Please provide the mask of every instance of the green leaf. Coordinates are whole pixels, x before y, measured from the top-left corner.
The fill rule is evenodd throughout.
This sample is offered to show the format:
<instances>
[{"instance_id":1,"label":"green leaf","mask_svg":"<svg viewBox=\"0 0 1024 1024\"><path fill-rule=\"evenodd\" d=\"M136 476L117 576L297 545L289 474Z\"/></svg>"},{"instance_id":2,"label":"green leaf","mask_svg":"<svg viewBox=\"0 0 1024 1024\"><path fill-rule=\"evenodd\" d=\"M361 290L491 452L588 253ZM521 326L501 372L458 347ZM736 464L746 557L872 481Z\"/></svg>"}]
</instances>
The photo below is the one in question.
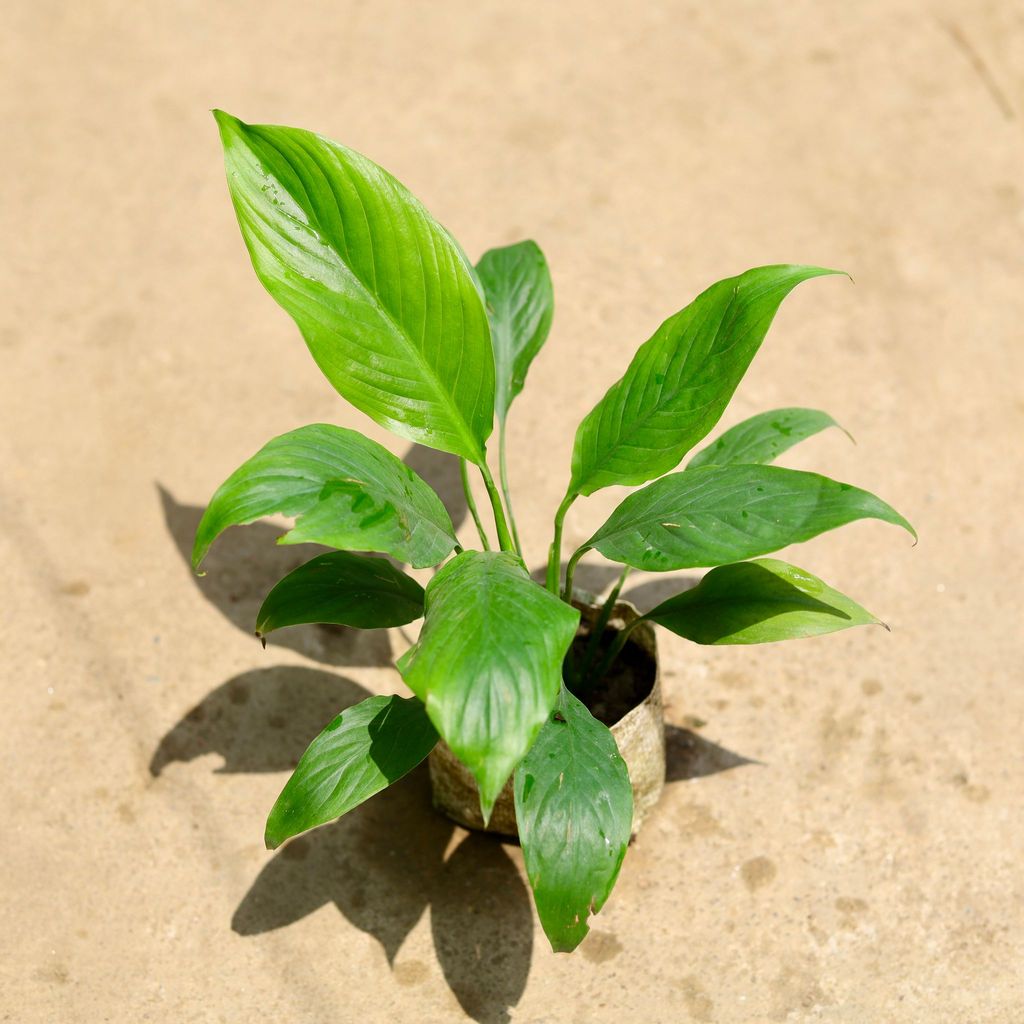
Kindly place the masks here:
<instances>
[{"instance_id":1,"label":"green leaf","mask_svg":"<svg viewBox=\"0 0 1024 1024\"><path fill-rule=\"evenodd\" d=\"M300 566L278 582L265 599L258 613L256 631L260 637L283 627L312 623L327 623L362 628L379 628L402 625L417 619L423 614L424 592L422 587L383 558L362 556L340 551L323 554Z\"/></svg>"},{"instance_id":2,"label":"green leaf","mask_svg":"<svg viewBox=\"0 0 1024 1024\"><path fill-rule=\"evenodd\" d=\"M884 624L858 604L803 569L775 559L762 559L755 561L734 563L711 569L695 588L670 598L652 610L645 617L698 644L713 645L757 644L826 634L859 625Z\"/></svg>"},{"instance_id":3,"label":"green leaf","mask_svg":"<svg viewBox=\"0 0 1024 1024\"><path fill-rule=\"evenodd\" d=\"M273 513L300 517L294 529L280 540L286 544L310 542L337 548L384 552L417 568L439 564L457 543L450 517L436 494L419 476L385 448L355 431L326 424L313 424L276 437L242 465L218 488L205 512L196 533L192 561L197 569L215 538L229 526L246 524Z\"/></svg>"},{"instance_id":4,"label":"green leaf","mask_svg":"<svg viewBox=\"0 0 1024 1024\"><path fill-rule=\"evenodd\" d=\"M554 301L552 281L544 255L535 242L529 240L490 250L483 255L476 268L488 305L496 374L495 411L499 422L504 422L509 406L522 389L530 365L547 338L553 317Z\"/></svg>"},{"instance_id":5,"label":"green leaf","mask_svg":"<svg viewBox=\"0 0 1024 1024\"><path fill-rule=\"evenodd\" d=\"M771 463L780 455L799 442L829 427L843 428L826 412L802 408L782 408L752 416L726 431L715 441L690 459L687 470L709 465L756 464Z\"/></svg>"},{"instance_id":6,"label":"green leaf","mask_svg":"<svg viewBox=\"0 0 1024 1024\"><path fill-rule=\"evenodd\" d=\"M756 268L712 285L683 310L666 320L649 340L641 346L624 375L578 426L573 453L569 495L588 495L608 485L639 485L676 467L687 452L708 433L717 422L763 340L781 302L796 285L810 278L841 272L814 267L783 265Z\"/></svg>"},{"instance_id":7,"label":"green leaf","mask_svg":"<svg viewBox=\"0 0 1024 1024\"><path fill-rule=\"evenodd\" d=\"M246 124L221 111L215 111L224 149L228 182L238 221L258 277L277 302L295 319L313 356L328 380L346 399L377 422L408 439L482 463L493 420L494 374L486 310L462 252L449 235L399 181L360 154L312 133L293 128Z\"/></svg>"},{"instance_id":8,"label":"green leaf","mask_svg":"<svg viewBox=\"0 0 1024 1024\"><path fill-rule=\"evenodd\" d=\"M514 773L514 792L517 822L526 868L543 928L555 952L574 950L589 931L588 916L601 910L616 881L631 835L633 797L628 771L609 729L592 717L586 707L563 687L557 709L547 720L536 741Z\"/></svg>"},{"instance_id":9,"label":"green leaf","mask_svg":"<svg viewBox=\"0 0 1024 1024\"><path fill-rule=\"evenodd\" d=\"M669 475L628 496L580 551L594 547L609 559L651 572L714 566L763 555L859 519L872 518L903 527L916 538L913 528L897 511L873 494L817 474L769 466L709 466Z\"/></svg>"},{"instance_id":10,"label":"green leaf","mask_svg":"<svg viewBox=\"0 0 1024 1024\"><path fill-rule=\"evenodd\" d=\"M340 713L308 747L270 812L265 833L266 846L272 850L289 838L338 818L405 775L424 759L437 742L437 735L420 700L393 695L371 697Z\"/></svg>"},{"instance_id":11,"label":"green leaf","mask_svg":"<svg viewBox=\"0 0 1024 1024\"><path fill-rule=\"evenodd\" d=\"M531 581L520 559L511 553L466 551L447 563L428 584L423 626L418 642L397 664L408 686L423 700L438 731L476 779L480 790L482 814L486 822L499 792L536 737L559 693L563 659L578 626L579 613Z\"/></svg>"}]
</instances>

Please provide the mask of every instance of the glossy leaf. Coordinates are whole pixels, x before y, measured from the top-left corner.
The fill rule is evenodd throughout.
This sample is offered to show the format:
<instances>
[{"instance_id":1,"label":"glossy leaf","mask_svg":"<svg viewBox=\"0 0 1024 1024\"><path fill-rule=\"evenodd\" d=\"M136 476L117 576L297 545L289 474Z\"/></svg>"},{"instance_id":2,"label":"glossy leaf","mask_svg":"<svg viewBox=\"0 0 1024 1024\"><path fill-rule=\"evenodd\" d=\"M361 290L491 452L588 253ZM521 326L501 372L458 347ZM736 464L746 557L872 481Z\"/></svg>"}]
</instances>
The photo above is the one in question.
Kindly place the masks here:
<instances>
[{"instance_id":1,"label":"glossy leaf","mask_svg":"<svg viewBox=\"0 0 1024 1024\"><path fill-rule=\"evenodd\" d=\"M273 297L295 319L316 362L332 385L352 404L400 436L481 463L493 420L494 372L486 310L463 253L447 233L399 181L362 155L313 133L293 128L247 124L216 110L233 204L257 275Z\"/></svg>"},{"instance_id":2,"label":"glossy leaf","mask_svg":"<svg viewBox=\"0 0 1024 1024\"><path fill-rule=\"evenodd\" d=\"M782 408L752 416L726 431L713 442L690 459L687 468L692 469L708 465L759 464L771 463L780 455L799 442L829 427L843 428L828 414L817 410L802 408Z\"/></svg>"},{"instance_id":3,"label":"glossy leaf","mask_svg":"<svg viewBox=\"0 0 1024 1024\"><path fill-rule=\"evenodd\" d=\"M608 558L649 572L715 566L766 554L859 519L874 518L902 527L916 537L911 525L888 504L867 491L812 473L769 466L744 466L702 467L669 475L628 496L583 548L595 548Z\"/></svg>"},{"instance_id":4,"label":"glossy leaf","mask_svg":"<svg viewBox=\"0 0 1024 1024\"><path fill-rule=\"evenodd\" d=\"M338 818L404 776L425 758L437 742L437 734L419 700L394 696L372 696L339 714L309 746L271 810L266 826L265 843L272 850L289 838Z\"/></svg>"},{"instance_id":5,"label":"glossy leaf","mask_svg":"<svg viewBox=\"0 0 1024 1024\"><path fill-rule=\"evenodd\" d=\"M562 661L577 628L580 613L532 582L521 561L511 553L469 551L455 557L440 570L427 587L424 621L418 642L398 663L408 687L424 702L437 730L478 781L483 817L488 820L495 799L530 746L555 703L560 688Z\"/></svg>"},{"instance_id":6,"label":"glossy leaf","mask_svg":"<svg viewBox=\"0 0 1024 1024\"><path fill-rule=\"evenodd\" d=\"M197 569L215 538L229 526L246 524L273 513L299 517L295 527L279 541L286 544L312 542L336 548L383 552L418 568L437 564L449 554L457 542L450 517L436 494L419 476L384 447L352 430L326 424L311 424L275 438L241 466L217 489L197 529L191 561Z\"/></svg>"},{"instance_id":7,"label":"glossy leaf","mask_svg":"<svg viewBox=\"0 0 1024 1024\"><path fill-rule=\"evenodd\" d=\"M710 570L695 588L672 597L644 616L692 642L707 645L746 645L821 635L860 625L883 624L863 607L804 570L774 558L724 565Z\"/></svg>"},{"instance_id":8,"label":"glossy leaf","mask_svg":"<svg viewBox=\"0 0 1024 1024\"><path fill-rule=\"evenodd\" d=\"M528 241L490 250L483 255L476 268L487 302L495 364L495 412L500 422L504 421L511 402L522 391L529 366L545 342L552 322L554 305L553 286L545 257L535 241Z\"/></svg>"},{"instance_id":9,"label":"glossy leaf","mask_svg":"<svg viewBox=\"0 0 1024 1024\"><path fill-rule=\"evenodd\" d=\"M608 485L636 485L658 477L677 466L685 454L715 426L762 342L781 302L797 284L811 278L840 272L815 267L782 265L756 268L714 284L681 311L665 321L636 354L623 377L614 384L578 427L573 452L569 495L588 495Z\"/></svg>"},{"instance_id":10,"label":"glossy leaf","mask_svg":"<svg viewBox=\"0 0 1024 1024\"><path fill-rule=\"evenodd\" d=\"M341 551L323 554L300 566L286 576L270 591L258 613L256 631L262 636L282 627L313 623L327 623L362 628L379 628L403 625L423 615L424 592L419 583L404 574L384 558L363 556Z\"/></svg>"},{"instance_id":11,"label":"glossy leaf","mask_svg":"<svg viewBox=\"0 0 1024 1024\"><path fill-rule=\"evenodd\" d=\"M588 916L601 910L616 881L631 835L633 797L628 771L609 729L595 719L578 699L562 687L558 708L550 715L536 741L513 775L517 823L526 869L543 929L556 952L574 950L589 931Z\"/></svg>"}]
</instances>

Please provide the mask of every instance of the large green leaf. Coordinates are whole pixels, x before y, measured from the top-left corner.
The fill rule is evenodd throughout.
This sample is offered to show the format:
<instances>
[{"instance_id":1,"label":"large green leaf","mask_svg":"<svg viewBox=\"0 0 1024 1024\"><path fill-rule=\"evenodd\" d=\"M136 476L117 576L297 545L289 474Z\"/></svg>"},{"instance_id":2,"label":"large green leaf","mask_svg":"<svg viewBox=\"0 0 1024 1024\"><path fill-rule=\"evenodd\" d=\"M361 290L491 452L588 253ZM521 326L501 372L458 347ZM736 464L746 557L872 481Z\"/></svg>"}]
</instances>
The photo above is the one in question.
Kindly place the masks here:
<instances>
[{"instance_id":1,"label":"large green leaf","mask_svg":"<svg viewBox=\"0 0 1024 1024\"><path fill-rule=\"evenodd\" d=\"M504 421L511 402L522 390L529 367L547 338L553 317L554 299L551 278L544 255L535 242L528 240L515 244L490 250L481 257L476 269L485 293L490 320L496 374L495 411L499 421Z\"/></svg>"},{"instance_id":2,"label":"large green leaf","mask_svg":"<svg viewBox=\"0 0 1024 1024\"><path fill-rule=\"evenodd\" d=\"M511 553L467 551L448 562L427 585L424 624L417 644L399 661L399 668L410 689L426 703L427 711L442 737L478 781L483 817L488 820L495 799L536 736L558 697L562 663L578 624L579 612L554 597L530 579L521 561Z\"/></svg>"},{"instance_id":3,"label":"large green leaf","mask_svg":"<svg viewBox=\"0 0 1024 1024\"><path fill-rule=\"evenodd\" d=\"M707 573L698 585L663 602L645 616L679 635L699 644L712 645L756 644L825 634L859 625L884 624L858 604L806 571L779 560L761 559L719 566Z\"/></svg>"},{"instance_id":4,"label":"large green leaf","mask_svg":"<svg viewBox=\"0 0 1024 1024\"><path fill-rule=\"evenodd\" d=\"M574 444L569 495L588 495L608 485L639 485L676 467L687 452L708 433L717 422L763 340L781 302L795 286L806 279L840 272L807 266L782 265L756 268L712 285L683 310L666 320L649 340L640 347L623 377L615 383L579 426Z\"/></svg>"},{"instance_id":5,"label":"large green leaf","mask_svg":"<svg viewBox=\"0 0 1024 1024\"><path fill-rule=\"evenodd\" d=\"M405 775L426 757L437 741L437 735L419 699L394 696L373 696L340 713L309 746L271 810L266 826L265 841L268 849L274 849L288 838L338 818Z\"/></svg>"},{"instance_id":6,"label":"large green leaf","mask_svg":"<svg viewBox=\"0 0 1024 1024\"><path fill-rule=\"evenodd\" d=\"M714 566L766 554L859 519L874 518L902 527L916 537L911 525L888 504L867 491L815 474L775 466L709 466L669 475L628 496L581 550L595 548L608 558L650 572Z\"/></svg>"},{"instance_id":7,"label":"large green leaf","mask_svg":"<svg viewBox=\"0 0 1024 1024\"><path fill-rule=\"evenodd\" d=\"M327 623L362 628L379 628L403 625L423 615L424 592L419 583L404 574L384 558L363 556L339 551L320 555L289 573L268 594L258 613L256 631L260 637L283 627L312 623Z\"/></svg>"},{"instance_id":8,"label":"large green leaf","mask_svg":"<svg viewBox=\"0 0 1024 1024\"><path fill-rule=\"evenodd\" d=\"M562 688L557 710L549 717L532 748L514 772L514 794L518 828L526 869L542 925L554 951L573 951L589 931L588 916L601 910L617 879L631 834L633 798L628 771L609 729L595 719L577 698Z\"/></svg>"},{"instance_id":9,"label":"large green leaf","mask_svg":"<svg viewBox=\"0 0 1024 1024\"><path fill-rule=\"evenodd\" d=\"M355 431L326 424L311 424L275 438L241 466L217 489L197 529L192 556L193 566L197 568L216 537L229 526L246 524L273 513L300 517L294 529L280 539L284 544L311 542L337 548L384 552L417 568L439 564L457 543L450 517L436 494L418 475L385 448Z\"/></svg>"},{"instance_id":10,"label":"large green leaf","mask_svg":"<svg viewBox=\"0 0 1024 1024\"><path fill-rule=\"evenodd\" d=\"M292 128L246 124L223 112L215 111L224 148L228 182L238 221L257 274L268 291L296 321L316 362L334 387L356 407L402 437L482 463L493 420L494 368L486 310L463 254L446 231L395 178L360 154L312 133Z\"/></svg>"},{"instance_id":11,"label":"large green leaf","mask_svg":"<svg viewBox=\"0 0 1024 1024\"><path fill-rule=\"evenodd\" d=\"M710 445L700 451L690 459L687 468L692 469L708 465L759 464L771 463L780 455L799 442L829 427L843 428L825 412L803 408L783 408L758 414L747 419L726 431Z\"/></svg>"}]
</instances>

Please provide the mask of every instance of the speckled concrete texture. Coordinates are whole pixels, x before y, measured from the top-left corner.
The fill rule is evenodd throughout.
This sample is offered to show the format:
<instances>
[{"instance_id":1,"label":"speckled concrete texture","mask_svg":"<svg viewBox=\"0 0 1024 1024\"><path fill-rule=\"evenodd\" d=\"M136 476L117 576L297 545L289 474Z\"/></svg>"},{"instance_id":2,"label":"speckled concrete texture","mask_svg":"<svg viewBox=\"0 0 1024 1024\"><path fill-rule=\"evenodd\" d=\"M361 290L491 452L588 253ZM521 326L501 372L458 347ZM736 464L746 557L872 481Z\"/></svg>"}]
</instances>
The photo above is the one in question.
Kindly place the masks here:
<instances>
[{"instance_id":1,"label":"speckled concrete texture","mask_svg":"<svg viewBox=\"0 0 1024 1024\"><path fill-rule=\"evenodd\" d=\"M757 3L236 3L8 0L0 42L4 183L0 195L0 433L2 720L0 1019L16 1022L500 1022L523 1024L842 1022L1009 1024L1024 1020L1024 787L1020 528L1024 358L1024 11L1006 0ZM859 523L811 542L789 557L865 603L893 626L756 649L698 649L662 636L670 750L666 794L627 857L618 888L577 955L551 955L533 917L518 848L459 830L432 813L422 770L336 824L271 854L262 848L262 821L295 758L332 713L367 694L401 689L390 660L408 643L404 634L295 629L263 651L249 630L265 589L304 552L273 547L273 523L231 532L196 580L182 556L203 504L226 473L275 433L324 419L367 430L434 480L464 520L450 462L392 439L342 403L319 375L292 324L258 286L244 253L225 188L211 106L248 119L310 126L365 152L400 176L475 255L490 246L532 235L550 256L558 304L554 331L511 415L511 467L530 564L542 562L576 424L660 321L713 280L757 264L795 260L845 268L854 276L806 283L788 300L722 426L767 408L804 403L829 410L858 440L827 432L792 451L786 461L877 490L916 523L920 545L881 523ZM580 542L621 496L608 490L575 506L566 545ZM677 581L639 575L628 596L647 606ZM612 574L593 559L579 582L599 590Z\"/></svg>"}]
</instances>

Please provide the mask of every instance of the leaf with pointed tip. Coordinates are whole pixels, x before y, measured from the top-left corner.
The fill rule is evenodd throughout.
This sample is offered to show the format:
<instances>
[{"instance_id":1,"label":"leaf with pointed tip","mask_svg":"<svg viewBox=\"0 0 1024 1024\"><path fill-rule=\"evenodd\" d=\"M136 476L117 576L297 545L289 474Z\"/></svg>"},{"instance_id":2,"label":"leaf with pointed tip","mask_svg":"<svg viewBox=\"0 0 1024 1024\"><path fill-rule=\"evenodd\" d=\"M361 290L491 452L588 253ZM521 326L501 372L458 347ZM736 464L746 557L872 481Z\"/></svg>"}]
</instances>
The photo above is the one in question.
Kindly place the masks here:
<instances>
[{"instance_id":1,"label":"leaf with pointed tip","mask_svg":"<svg viewBox=\"0 0 1024 1024\"><path fill-rule=\"evenodd\" d=\"M554 951L572 952L589 931L588 916L600 912L616 881L630 839L634 800L628 772L610 729L595 719L582 703L563 687L556 711L549 716L532 748L514 774L514 796L518 829L528 878L532 887L540 921Z\"/></svg>"},{"instance_id":2,"label":"leaf with pointed tip","mask_svg":"<svg viewBox=\"0 0 1024 1024\"><path fill-rule=\"evenodd\" d=\"M481 463L493 420L494 368L486 310L462 251L405 186L364 156L309 131L269 125L248 125L221 111L215 111L223 145L229 186L238 221L258 277L277 302L295 319L319 368L340 394L371 418L405 438Z\"/></svg>"},{"instance_id":3,"label":"leaf with pointed tip","mask_svg":"<svg viewBox=\"0 0 1024 1024\"><path fill-rule=\"evenodd\" d=\"M579 613L532 581L519 558L511 553L466 551L445 564L427 586L423 627L417 644L400 659L398 667L406 683L424 703L436 729L478 782L483 818L488 821L496 797L536 737L557 698L561 682L562 662L578 626Z\"/></svg>"},{"instance_id":4,"label":"leaf with pointed tip","mask_svg":"<svg viewBox=\"0 0 1024 1024\"><path fill-rule=\"evenodd\" d=\"M680 636L702 645L739 645L764 643L821 635L860 625L885 625L858 604L806 571L775 558L722 565L709 571L697 586L664 601L645 616Z\"/></svg>"},{"instance_id":5,"label":"leaf with pointed tip","mask_svg":"<svg viewBox=\"0 0 1024 1024\"><path fill-rule=\"evenodd\" d=\"M765 554L857 520L871 518L900 526L917 538L913 528L896 510L869 492L811 473L771 466L708 466L671 474L628 496L577 554L592 547L611 560L651 572L720 565Z\"/></svg>"},{"instance_id":6,"label":"leaf with pointed tip","mask_svg":"<svg viewBox=\"0 0 1024 1024\"><path fill-rule=\"evenodd\" d=\"M268 849L274 849L287 839L340 817L405 775L424 759L437 742L437 735L420 700L393 695L370 697L339 714L310 744L271 810L266 826L265 841Z\"/></svg>"},{"instance_id":7,"label":"leaf with pointed tip","mask_svg":"<svg viewBox=\"0 0 1024 1024\"><path fill-rule=\"evenodd\" d=\"M485 293L490 320L496 379L495 410L499 422L504 422L509 406L522 389L528 369L547 338L553 317L554 296L550 273L543 253L535 242L528 240L515 244L490 250L481 257L476 269Z\"/></svg>"},{"instance_id":8,"label":"leaf with pointed tip","mask_svg":"<svg viewBox=\"0 0 1024 1024\"><path fill-rule=\"evenodd\" d=\"M841 272L808 266L782 265L756 268L712 285L683 310L666 320L639 350L623 375L579 425L574 444L569 496L588 495L608 485L636 485L658 477L677 466L685 454L711 430L720 417L761 344L780 305L794 286L810 278Z\"/></svg>"},{"instance_id":9,"label":"leaf with pointed tip","mask_svg":"<svg viewBox=\"0 0 1024 1024\"><path fill-rule=\"evenodd\" d=\"M338 551L320 555L298 567L277 583L264 600L257 617L256 633L262 636L282 627L315 623L344 625L364 629L397 626L412 622L423 614L424 592L422 587L383 558L362 556Z\"/></svg>"},{"instance_id":10,"label":"leaf with pointed tip","mask_svg":"<svg viewBox=\"0 0 1024 1024\"><path fill-rule=\"evenodd\" d=\"M799 442L829 427L843 429L829 414L816 410L796 407L773 410L752 416L726 431L710 445L700 451L691 458L686 468L693 469L708 465L756 464L770 464L780 455Z\"/></svg>"},{"instance_id":11,"label":"leaf with pointed tip","mask_svg":"<svg viewBox=\"0 0 1024 1024\"><path fill-rule=\"evenodd\" d=\"M449 515L433 490L412 470L381 445L355 431L327 424L313 424L276 437L234 472L215 492L197 530L191 559L197 569L215 538L230 526L246 524L273 513L299 517L294 529L280 539L285 544L312 542L336 548L383 552L418 568L439 564L451 551L457 542Z\"/></svg>"}]
</instances>

